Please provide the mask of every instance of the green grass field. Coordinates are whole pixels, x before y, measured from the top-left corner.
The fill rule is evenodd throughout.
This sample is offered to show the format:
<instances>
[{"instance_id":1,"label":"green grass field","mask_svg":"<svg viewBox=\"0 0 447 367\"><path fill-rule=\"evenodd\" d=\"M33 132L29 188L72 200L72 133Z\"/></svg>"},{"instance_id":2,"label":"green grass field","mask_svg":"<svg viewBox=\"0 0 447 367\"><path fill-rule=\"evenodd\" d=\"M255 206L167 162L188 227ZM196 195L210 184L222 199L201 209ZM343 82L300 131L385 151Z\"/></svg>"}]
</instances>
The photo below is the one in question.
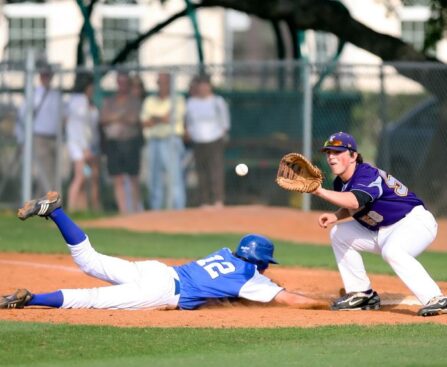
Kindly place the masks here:
<instances>
[{"instance_id":1,"label":"green grass field","mask_svg":"<svg viewBox=\"0 0 447 367\"><path fill-rule=\"evenodd\" d=\"M241 235L229 234L206 234L200 235L182 234L141 233L112 229L94 229L90 228L85 230L96 249L103 253L120 256L172 258L189 258L193 259L205 256L219 248L224 247L235 248ZM7 252L58 253L68 253L63 240L56 227L52 222L36 218L23 222L12 216L0 216L0 251ZM297 245L289 242L279 241L274 241L276 246L275 256L283 266L295 266L314 267L336 270L336 264L330 247L304 244ZM422 264L427 268L434 279L447 281L447 273L445 264L447 264L447 253L437 252L425 252L419 258ZM364 254L365 264L369 272L383 274L394 274L392 270L378 255Z\"/></svg>"},{"instance_id":2,"label":"green grass field","mask_svg":"<svg viewBox=\"0 0 447 367\"><path fill-rule=\"evenodd\" d=\"M42 324L2 321L0 325L0 366L109 366L273 366L447 366L447 327L433 324L365 327L356 326L304 328L250 329L140 328L124 328ZM223 234L209 235L181 235L145 234L119 230L87 229L89 237L99 251L110 254L127 256L150 257L199 258L221 246L234 247L240 236ZM0 252L68 253L55 226L49 221L33 219L23 223L11 216L3 215L0 219ZM336 269L331 248L275 241L277 245L276 257L284 265ZM419 258L436 280L447 280L447 253L426 253ZM390 269L378 256L370 255L365 260L368 272L392 274Z\"/></svg>"},{"instance_id":3,"label":"green grass field","mask_svg":"<svg viewBox=\"0 0 447 367\"><path fill-rule=\"evenodd\" d=\"M115 328L111 327L34 324L0 322L0 334L1 366L111 367L132 366L223 366L341 366L446 366L446 328L438 325L410 325L369 327L345 326L310 328L247 329L143 328Z\"/></svg>"}]
</instances>

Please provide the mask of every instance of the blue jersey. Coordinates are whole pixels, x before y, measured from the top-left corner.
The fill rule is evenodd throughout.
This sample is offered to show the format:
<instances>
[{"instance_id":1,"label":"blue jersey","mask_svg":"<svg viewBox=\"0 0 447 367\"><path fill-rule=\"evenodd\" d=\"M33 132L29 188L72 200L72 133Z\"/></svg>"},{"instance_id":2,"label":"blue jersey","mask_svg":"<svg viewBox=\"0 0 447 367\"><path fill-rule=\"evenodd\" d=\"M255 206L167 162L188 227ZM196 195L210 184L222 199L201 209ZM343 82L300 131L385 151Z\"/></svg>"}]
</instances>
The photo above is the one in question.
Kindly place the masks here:
<instances>
[{"instance_id":1,"label":"blue jersey","mask_svg":"<svg viewBox=\"0 0 447 367\"><path fill-rule=\"evenodd\" d=\"M393 224L405 217L415 206L424 205L422 201L402 183L395 178L384 171L365 163L357 164L354 174L348 182L343 182L338 176L334 181L334 190L339 192L360 191L366 193L371 199L365 206L365 207L353 215L354 219L367 228L373 230L377 230L381 227Z\"/></svg>"},{"instance_id":2,"label":"blue jersey","mask_svg":"<svg viewBox=\"0 0 447 367\"><path fill-rule=\"evenodd\" d=\"M244 298L252 299L262 301L269 301L282 289L265 277L258 273L255 265L234 256L229 248L222 248L205 258L182 265L173 267L179 275L180 283L180 290L179 309L194 309L205 303L207 299L216 298L235 298L240 297L241 288L248 283L254 283L251 279L256 278L256 287L251 286L250 292L247 292L248 296ZM259 294L255 297L251 297L255 293Z\"/></svg>"}]
</instances>

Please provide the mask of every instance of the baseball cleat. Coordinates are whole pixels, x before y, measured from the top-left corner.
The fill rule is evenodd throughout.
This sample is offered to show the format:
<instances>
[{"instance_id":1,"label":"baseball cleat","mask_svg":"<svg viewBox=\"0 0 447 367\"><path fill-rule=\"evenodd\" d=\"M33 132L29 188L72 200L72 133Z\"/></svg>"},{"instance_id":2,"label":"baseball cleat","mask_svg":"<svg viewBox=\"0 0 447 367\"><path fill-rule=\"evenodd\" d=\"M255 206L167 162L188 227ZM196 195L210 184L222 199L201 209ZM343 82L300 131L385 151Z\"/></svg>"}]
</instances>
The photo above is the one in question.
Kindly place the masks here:
<instances>
[{"instance_id":1,"label":"baseball cleat","mask_svg":"<svg viewBox=\"0 0 447 367\"><path fill-rule=\"evenodd\" d=\"M339 298L334 301L331 306L331 310L347 310L345 311L354 310L378 310L380 307L380 298L376 291L372 291L370 292L350 292Z\"/></svg>"},{"instance_id":2,"label":"baseball cleat","mask_svg":"<svg viewBox=\"0 0 447 367\"><path fill-rule=\"evenodd\" d=\"M18 289L13 295L0 296L0 309L23 309L27 302L29 302L32 298L32 294L26 289Z\"/></svg>"},{"instance_id":3,"label":"baseball cleat","mask_svg":"<svg viewBox=\"0 0 447 367\"><path fill-rule=\"evenodd\" d=\"M438 297L433 297L427 304L418 311L418 315L421 316L432 316L439 315L445 313L447 313L447 297L443 296L436 296Z\"/></svg>"},{"instance_id":4,"label":"baseball cleat","mask_svg":"<svg viewBox=\"0 0 447 367\"><path fill-rule=\"evenodd\" d=\"M44 197L37 199L32 200L25 202L22 208L19 209L17 215L19 219L24 220L36 215L43 217L47 217L56 209L60 207L62 203L61 196L56 192L52 191L47 193Z\"/></svg>"}]
</instances>

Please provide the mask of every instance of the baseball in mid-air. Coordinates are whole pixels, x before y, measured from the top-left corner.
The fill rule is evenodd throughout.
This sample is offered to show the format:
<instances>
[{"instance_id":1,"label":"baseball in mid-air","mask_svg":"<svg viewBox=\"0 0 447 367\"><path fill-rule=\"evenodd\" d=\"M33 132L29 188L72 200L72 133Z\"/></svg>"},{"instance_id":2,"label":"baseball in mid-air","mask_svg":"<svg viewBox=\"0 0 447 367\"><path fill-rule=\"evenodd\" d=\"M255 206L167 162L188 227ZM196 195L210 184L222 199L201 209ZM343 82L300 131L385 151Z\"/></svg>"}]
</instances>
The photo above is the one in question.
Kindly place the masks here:
<instances>
[{"instance_id":1,"label":"baseball in mid-air","mask_svg":"<svg viewBox=\"0 0 447 367\"><path fill-rule=\"evenodd\" d=\"M240 176L244 176L247 175L248 171L248 166L246 164L242 163L241 163L237 165L236 164L235 170L236 174Z\"/></svg>"}]
</instances>

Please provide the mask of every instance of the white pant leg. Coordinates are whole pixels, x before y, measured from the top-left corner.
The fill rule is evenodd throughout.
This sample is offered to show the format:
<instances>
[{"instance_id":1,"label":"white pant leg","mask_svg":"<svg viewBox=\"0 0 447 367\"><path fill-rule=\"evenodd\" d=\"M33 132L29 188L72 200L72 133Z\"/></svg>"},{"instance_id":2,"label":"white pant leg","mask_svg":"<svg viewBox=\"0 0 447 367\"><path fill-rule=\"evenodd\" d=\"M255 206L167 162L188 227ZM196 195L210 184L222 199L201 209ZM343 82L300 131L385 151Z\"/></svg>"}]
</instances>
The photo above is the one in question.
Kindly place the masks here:
<instances>
[{"instance_id":1,"label":"white pant leg","mask_svg":"<svg viewBox=\"0 0 447 367\"><path fill-rule=\"evenodd\" d=\"M371 283L366 273L360 251L365 251L380 254L380 249L377 243L377 232L371 231L361 225L354 220L352 221L340 223L334 226L331 231L331 242L338 267L345 289L347 293L351 292L364 291L371 289Z\"/></svg>"},{"instance_id":2,"label":"white pant leg","mask_svg":"<svg viewBox=\"0 0 447 367\"><path fill-rule=\"evenodd\" d=\"M107 309L136 309L159 308L174 308L178 305L179 295L175 295L175 286L174 279L177 275L173 269L162 263L157 261L146 261L137 263L137 267L140 275L138 279L131 283L88 289L61 289L64 299L62 308L84 308Z\"/></svg>"},{"instance_id":3,"label":"white pant leg","mask_svg":"<svg viewBox=\"0 0 447 367\"><path fill-rule=\"evenodd\" d=\"M73 259L82 271L96 278L115 284L131 283L137 281L141 276L138 266L138 262L133 262L118 258L100 254L93 249L87 237L84 241L76 245L68 245Z\"/></svg>"},{"instance_id":4,"label":"white pant leg","mask_svg":"<svg viewBox=\"0 0 447 367\"><path fill-rule=\"evenodd\" d=\"M383 228L379 230L379 244L381 248L382 256L405 284L416 296L422 304L425 304L433 297L441 295L441 290L424 268L415 258L421 253L432 243L436 236L437 232L437 224L431 213L421 206L417 206L408 215L397 223Z\"/></svg>"}]
</instances>

